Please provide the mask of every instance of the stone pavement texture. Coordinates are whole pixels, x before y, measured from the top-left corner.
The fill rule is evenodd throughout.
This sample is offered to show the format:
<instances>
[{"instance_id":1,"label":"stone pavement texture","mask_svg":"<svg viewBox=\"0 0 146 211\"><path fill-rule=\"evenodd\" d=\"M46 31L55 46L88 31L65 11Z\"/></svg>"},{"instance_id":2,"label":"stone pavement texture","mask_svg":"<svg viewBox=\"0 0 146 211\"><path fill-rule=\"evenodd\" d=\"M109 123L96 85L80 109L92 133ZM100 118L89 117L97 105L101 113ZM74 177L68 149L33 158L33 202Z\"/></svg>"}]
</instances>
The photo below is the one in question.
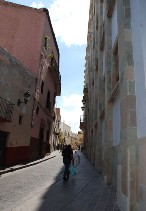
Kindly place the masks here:
<instances>
[{"instance_id":1,"label":"stone pavement texture","mask_svg":"<svg viewBox=\"0 0 146 211\"><path fill-rule=\"evenodd\" d=\"M59 179L57 174L54 178L54 182L49 186L45 189L40 191L28 200L11 210L14 211L27 211L25 210L34 211L120 211L120 207L119 209L116 202L116 192L111 185L106 185L94 167L84 155L80 152L78 152L81 160L80 164L76 169L76 176L70 176L69 180L63 182L62 175L62 170L59 174L60 175ZM60 156L61 161L63 160L59 152L54 152L53 156ZM47 163L51 161L46 161ZM44 161L45 162L45 158Z\"/></svg>"}]
</instances>

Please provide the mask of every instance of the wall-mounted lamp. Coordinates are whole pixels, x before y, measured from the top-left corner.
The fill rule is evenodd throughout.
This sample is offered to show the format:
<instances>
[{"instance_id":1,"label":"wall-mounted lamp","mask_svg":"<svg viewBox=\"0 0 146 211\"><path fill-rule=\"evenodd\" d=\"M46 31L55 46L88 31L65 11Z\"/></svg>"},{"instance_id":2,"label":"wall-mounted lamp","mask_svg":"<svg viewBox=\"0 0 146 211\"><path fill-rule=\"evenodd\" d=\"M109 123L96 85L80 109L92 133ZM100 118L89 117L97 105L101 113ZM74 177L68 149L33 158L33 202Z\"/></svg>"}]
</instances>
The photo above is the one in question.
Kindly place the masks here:
<instances>
[{"instance_id":1,"label":"wall-mounted lamp","mask_svg":"<svg viewBox=\"0 0 146 211\"><path fill-rule=\"evenodd\" d=\"M19 98L17 103L18 107L21 103L27 104L27 103L29 100L31 96L30 91L29 93L29 89L26 93L25 92L23 96L24 100L23 103Z\"/></svg>"},{"instance_id":2,"label":"wall-mounted lamp","mask_svg":"<svg viewBox=\"0 0 146 211\"><path fill-rule=\"evenodd\" d=\"M83 112L85 110L85 106L83 106L81 108Z\"/></svg>"}]
</instances>

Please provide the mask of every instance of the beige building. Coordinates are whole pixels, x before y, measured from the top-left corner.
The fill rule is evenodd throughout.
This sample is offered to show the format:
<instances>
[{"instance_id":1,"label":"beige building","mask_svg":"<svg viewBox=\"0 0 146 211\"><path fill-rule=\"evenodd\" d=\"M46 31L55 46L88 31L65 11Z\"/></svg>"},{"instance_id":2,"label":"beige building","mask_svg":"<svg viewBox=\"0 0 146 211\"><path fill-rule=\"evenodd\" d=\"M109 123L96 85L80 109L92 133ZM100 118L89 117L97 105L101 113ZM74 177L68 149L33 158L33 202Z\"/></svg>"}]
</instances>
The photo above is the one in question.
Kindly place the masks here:
<instances>
[{"instance_id":1,"label":"beige building","mask_svg":"<svg viewBox=\"0 0 146 211\"><path fill-rule=\"evenodd\" d=\"M64 140L64 144L71 144L71 127L67 124L65 122L61 122L60 128L62 133L63 133Z\"/></svg>"},{"instance_id":2,"label":"beige building","mask_svg":"<svg viewBox=\"0 0 146 211\"><path fill-rule=\"evenodd\" d=\"M71 141L71 145L73 150L77 150L78 148L78 137L76 133L71 132L71 137L70 135Z\"/></svg>"},{"instance_id":3,"label":"beige building","mask_svg":"<svg viewBox=\"0 0 146 211\"><path fill-rule=\"evenodd\" d=\"M82 131L78 131L77 138L77 144L79 149L82 148L83 140L83 132Z\"/></svg>"},{"instance_id":4,"label":"beige building","mask_svg":"<svg viewBox=\"0 0 146 211\"><path fill-rule=\"evenodd\" d=\"M26 67L19 62L4 49L0 47L0 166L13 165L18 163L25 162L29 160L30 152L30 142L31 132L32 118L35 89L36 78Z\"/></svg>"},{"instance_id":5,"label":"beige building","mask_svg":"<svg viewBox=\"0 0 146 211\"><path fill-rule=\"evenodd\" d=\"M146 33L146 1L140 0L91 0L90 5L87 44L85 72L85 83L83 101L83 116L81 117L80 126L84 133L84 142L83 146L86 154L98 170L102 171L105 182L113 185L117 190L117 202L123 211L144 211L146 206L146 170L145 166L146 156L146 132L145 128L146 122L146 111L145 107L146 93Z\"/></svg>"}]
</instances>

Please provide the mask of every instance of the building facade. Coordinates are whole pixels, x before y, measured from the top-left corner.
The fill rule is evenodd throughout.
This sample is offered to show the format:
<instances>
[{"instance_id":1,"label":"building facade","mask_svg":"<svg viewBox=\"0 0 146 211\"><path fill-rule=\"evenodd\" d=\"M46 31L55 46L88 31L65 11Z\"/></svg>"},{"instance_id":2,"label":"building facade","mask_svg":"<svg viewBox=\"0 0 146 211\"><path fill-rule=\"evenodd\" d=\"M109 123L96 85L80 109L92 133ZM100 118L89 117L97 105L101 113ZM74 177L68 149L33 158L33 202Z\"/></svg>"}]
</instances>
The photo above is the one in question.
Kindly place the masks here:
<instances>
[{"instance_id":1,"label":"building facade","mask_svg":"<svg viewBox=\"0 0 146 211\"><path fill-rule=\"evenodd\" d=\"M146 154L146 132L145 127L146 121L145 100L146 91L145 87L146 69L146 52L145 48L146 42L146 15L145 10L146 6L146 2L142 0L91 0L90 5L86 55L85 76L85 83L83 101L84 111L80 123L80 127L84 133L83 149L88 157L98 170L102 171L105 182L113 185L117 190L117 200L119 205L123 211L144 211L146 204L146 191L145 187L146 183L146 170L145 166Z\"/></svg>"},{"instance_id":2,"label":"building facade","mask_svg":"<svg viewBox=\"0 0 146 211\"><path fill-rule=\"evenodd\" d=\"M81 149L83 144L83 132L82 131L78 131L77 137L77 141L78 149L82 150Z\"/></svg>"},{"instance_id":3,"label":"building facade","mask_svg":"<svg viewBox=\"0 0 146 211\"><path fill-rule=\"evenodd\" d=\"M54 119L52 130L52 145L54 150L59 149L59 143L60 145L59 137L60 129L61 119L60 108L55 108L54 111L55 114Z\"/></svg>"},{"instance_id":4,"label":"building facade","mask_svg":"<svg viewBox=\"0 0 146 211\"><path fill-rule=\"evenodd\" d=\"M71 127L67 124L65 122L61 122L60 128L64 138L62 139L64 139L63 144L65 144L63 145L68 144L66 145L71 144Z\"/></svg>"},{"instance_id":5,"label":"building facade","mask_svg":"<svg viewBox=\"0 0 146 211\"><path fill-rule=\"evenodd\" d=\"M4 1L2 1L0 5L0 11L1 9L0 18L1 19L0 26L1 27L0 34L0 45L4 48L19 60L23 64L32 71L37 78L35 88L35 96L34 101L32 121L31 130L30 149L31 153L31 160L38 159L36 158L42 157L54 147L49 146L52 144L50 136L54 119L54 110L55 100L56 96L60 96L61 90L61 78L59 70L59 50L51 22L48 10L44 8L40 9L36 9Z\"/></svg>"},{"instance_id":6,"label":"building facade","mask_svg":"<svg viewBox=\"0 0 146 211\"><path fill-rule=\"evenodd\" d=\"M70 143L72 147L73 150L77 150L78 148L78 138L76 133L71 132L71 136L70 137L71 143Z\"/></svg>"},{"instance_id":7,"label":"building facade","mask_svg":"<svg viewBox=\"0 0 146 211\"><path fill-rule=\"evenodd\" d=\"M0 47L0 166L7 166L16 164L21 162L25 162L29 161L30 155L30 145L31 127L33 111L33 106L35 91L36 78L23 64L18 61L13 57L4 49ZM29 89L30 96L28 96L28 99L24 98L25 94Z\"/></svg>"}]
</instances>

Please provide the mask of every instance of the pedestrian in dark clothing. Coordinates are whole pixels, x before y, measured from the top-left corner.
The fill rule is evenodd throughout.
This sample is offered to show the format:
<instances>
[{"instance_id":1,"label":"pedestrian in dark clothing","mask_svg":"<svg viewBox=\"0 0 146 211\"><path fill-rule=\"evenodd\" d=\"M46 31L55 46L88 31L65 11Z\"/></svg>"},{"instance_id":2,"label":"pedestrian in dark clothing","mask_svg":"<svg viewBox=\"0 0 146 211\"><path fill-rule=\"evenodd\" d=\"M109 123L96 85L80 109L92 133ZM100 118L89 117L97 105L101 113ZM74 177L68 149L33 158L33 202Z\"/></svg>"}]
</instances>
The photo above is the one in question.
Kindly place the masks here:
<instances>
[{"instance_id":1,"label":"pedestrian in dark clothing","mask_svg":"<svg viewBox=\"0 0 146 211\"><path fill-rule=\"evenodd\" d=\"M63 180L67 180L69 177L69 167L73 158L73 151L71 147L71 145L67 145L66 148L63 149L62 154L63 158L63 162L65 166L63 177Z\"/></svg>"}]
</instances>

